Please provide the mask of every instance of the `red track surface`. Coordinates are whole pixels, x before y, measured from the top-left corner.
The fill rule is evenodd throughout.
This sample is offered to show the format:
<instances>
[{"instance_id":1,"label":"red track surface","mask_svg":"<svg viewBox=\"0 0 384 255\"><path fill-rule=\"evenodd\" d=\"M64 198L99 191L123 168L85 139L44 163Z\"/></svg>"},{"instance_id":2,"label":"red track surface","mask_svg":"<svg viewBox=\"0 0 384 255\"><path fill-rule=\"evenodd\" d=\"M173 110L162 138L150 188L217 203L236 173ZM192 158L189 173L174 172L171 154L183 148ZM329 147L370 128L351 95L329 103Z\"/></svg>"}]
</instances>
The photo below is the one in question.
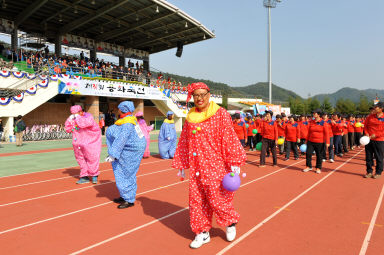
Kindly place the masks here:
<instances>
[{"instance_id":1,"label":"red track surface","mask_svg":"<svg viewBox=\"0 0 384 255\"><path fill-rule=\"evenodd\" d=\"M2 254L67 254L81 252L88 254L115 254L119 253L144 254L289 254L358 254L363 246L367 247L366 254L378 255L384 253L381 243L384 237L384 202L379 204L383 186L383 179L375 180L361 178L365 171L364 152L354 151L342 159L338 159L333 164L325 163L322 174L318 175L313 172L303 173L304 160L283 162L279 159L279 167L257 168L258 152L248 152L248 164L241 169L247 173L247 177L242 179L242 186L235 194L235 208L242 214L237 229L237 237L233 243L225 242L225 229L214 224L211 234L211 242L196 250L191 250L188 246L194 235L189 228L188 203L188 181L179 182L175 170L170 169L171 161L152 157L143 161L138 174L138 192L136 206L120 211L110 200L118 196L111 167L107 162L102 164L99 184L76 185L78 168L60 169L8 177L0 179L0 245ZM372 234L368 243L364 241L368 234Z\"/></svg>"}]
</instances>

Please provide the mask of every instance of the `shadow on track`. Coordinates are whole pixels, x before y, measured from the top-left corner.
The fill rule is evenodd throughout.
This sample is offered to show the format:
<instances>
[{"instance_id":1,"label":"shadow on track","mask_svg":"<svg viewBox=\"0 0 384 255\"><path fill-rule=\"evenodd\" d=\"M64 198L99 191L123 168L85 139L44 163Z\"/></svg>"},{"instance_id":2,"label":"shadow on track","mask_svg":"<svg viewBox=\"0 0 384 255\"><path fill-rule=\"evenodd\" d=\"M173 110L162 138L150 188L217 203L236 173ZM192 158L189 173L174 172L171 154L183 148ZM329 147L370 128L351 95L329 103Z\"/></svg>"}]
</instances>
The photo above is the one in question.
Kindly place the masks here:
<instances>
[{"instance_id":1,"label":"shadow on track","mask_svg":"<svg viewBox=\"0 0 384 255\"><path fill-rule=\"evenodd\" d=\"M140 197L136 200L140 202L142 207L145 214L150 216L156 219L160 218L170 213L178 211L184 208L165 201L153 199L146 197ZM192 240L194 239L195 235L191 230L189 222L189 211L188 209L179 213L168 218L164 219L160 221L163 225L170 229L177 234L187 239ZM222 228L213 228L209 231L212 238L218 236L225 240L226 240L225 233Z\"/></svg>"}]
</instances>

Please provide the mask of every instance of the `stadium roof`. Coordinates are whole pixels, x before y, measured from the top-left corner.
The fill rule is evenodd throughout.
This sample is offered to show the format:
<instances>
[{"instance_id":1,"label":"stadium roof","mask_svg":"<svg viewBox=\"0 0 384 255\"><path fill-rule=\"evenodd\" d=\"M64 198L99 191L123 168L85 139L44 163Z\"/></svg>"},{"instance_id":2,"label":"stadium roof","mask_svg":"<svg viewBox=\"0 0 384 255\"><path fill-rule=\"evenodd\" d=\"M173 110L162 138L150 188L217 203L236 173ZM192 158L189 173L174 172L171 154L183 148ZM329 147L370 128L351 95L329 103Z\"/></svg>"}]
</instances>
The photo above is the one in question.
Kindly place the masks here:
<instances>
[{"instance_id":1,"label":"stadium roof","mask_svg":"<svg viewBox=\"0 0 384 255\"><path fill-rule=\"evenodd\" d=\"M18 29L31 34L38 34L53 43L58 35L71 34L123 46L127 48L137 49L155 53L176 47L179 41L185 45L216 37L214 33L186 13L164 0L32 0L20 0L16 1L2 0L2 8L0 8L0 17L13 21Z\"/></svg>"}]
</instances>

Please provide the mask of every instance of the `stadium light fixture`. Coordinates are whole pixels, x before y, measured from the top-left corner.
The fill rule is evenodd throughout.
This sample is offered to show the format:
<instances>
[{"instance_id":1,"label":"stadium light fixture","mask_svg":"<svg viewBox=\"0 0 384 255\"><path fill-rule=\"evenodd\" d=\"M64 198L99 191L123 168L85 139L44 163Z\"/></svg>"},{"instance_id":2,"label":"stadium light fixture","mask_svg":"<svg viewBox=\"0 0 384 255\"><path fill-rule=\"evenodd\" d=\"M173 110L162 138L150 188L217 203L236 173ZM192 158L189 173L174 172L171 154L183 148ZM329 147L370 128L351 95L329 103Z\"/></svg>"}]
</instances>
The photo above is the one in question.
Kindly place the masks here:
<instances>
[{"instance_id":1,"label":"stadium light fixture","mask_svg":"<svg viewBox=\"0 0 384 255\"><path fill-rule=\"evenodd\" d=\"M2 9L6 9L7 5L5 0L3 0L2 3Z\"/></svg>"},{"instance_id":2,"label":"stadium light fixture","mask_svg":"<svg viewBox=\"0 0 384 255\"><path fill-rule=\"evenodd\" d=\"M76 4L74 7L74 13L77 14L78 12L78 8Z\"/></svg>"},{"instance_id":3,"label":"stadium light fixture","mask_svg":"<svg viewBox=\"0 0 384 255\"><path fill-rule=\"evenodd\" d=\"M279 3L282 1L280 0L264 0L263 3L264 7L267 8L268 12L268 73L269 93L269 102L271 105L272 101L272 75L271 52L271 8L276 8L277 3Z\"/></svg>"},{"instance_id":4,"label":"stadium light fixture","mask_svg":"<svg viewBox=\"0 0 384 255\"><path fill-rule=\"evenodd\" d=\"M203 37L204 41L206 39L206 35L204 33Z\"/></svg>"},{"instance_id":5,"label":"stadium light fixture","mask_svg":"<svg viewBox=\"0 0 384 255\"><path fill-rule=\"evenodd\" d=\"M59 14L59 22L60 22L64 21L62 19L62 14Z\"/></svg>"},{"instance_id":6,"label":"stadium light fixture","mask_svg":"<svg viewBox=\"0 0 384 255\"><path fill-rule=\"evenodd\" d=\"M121 26L120 20L118 20L117 25L118 28L122 27Z\"/></svg>"},{"instance_id":7,"label":"stadium light fixture","mask_svg":"<svg viewBox=\"0 0 384 255\"><path fill-rule=\"evenodd\" d=\"M95 0L92 0L91 3L93 5L95 5Z\"/></svg>"},{"instance_id":8,"label":"stadium light fixture","mask_svg":"<svg viewBox=\"0 0 384 255\"><path fill-rule=\"evenodd\" d=\"M188 24L189 23L185 22L185 28L188 28Z\"/></svg>"},{"instance_id":9,"label":"stadium light fixture","mask_svg":"<svg viewBox=\"0 0 384 255\"><path fill-rule=\"evenodd\" d=\"M104 32L104 30L103 26L101 26L100 33L103 34Z\"/></svg>"},{"instance_id":10,"label":"stadium light fixture","mask_svg":"<svg viewBox=\"0 0 384 255\"><path fill-rule=\"evenodd\" d=\"M137 13L136 15L136 19L134 20L139 21L139 17Z\"/></svg>"},{"instance_id":11,"label":"stadium light fixture","mask_svg":"<svg viewBox=\"0 0 384 255\"><path fill-rule=\"evenodd\" d=\"M156 13L159 13L159 8L157 4L156 9Z\"/></svg>"}]
</instances>

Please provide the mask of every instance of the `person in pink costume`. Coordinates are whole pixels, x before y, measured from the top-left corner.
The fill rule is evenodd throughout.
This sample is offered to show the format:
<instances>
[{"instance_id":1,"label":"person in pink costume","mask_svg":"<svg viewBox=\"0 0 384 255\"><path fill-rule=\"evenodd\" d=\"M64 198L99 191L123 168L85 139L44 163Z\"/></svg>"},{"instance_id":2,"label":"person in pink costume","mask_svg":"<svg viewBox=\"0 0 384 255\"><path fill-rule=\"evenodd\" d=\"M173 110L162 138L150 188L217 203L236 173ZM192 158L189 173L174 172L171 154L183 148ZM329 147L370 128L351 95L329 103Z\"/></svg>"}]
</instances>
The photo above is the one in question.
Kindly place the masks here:
<instances>
[{"instance_id":1,"label":"person in pink costume","mask_svg":"<svg viewBox=\"0 0 384 255\"><path fill-rule=\"evenodd\" d=\"M101 130L91 114L83 111L82 107L78 105L73 105L70 110L72 114L68 118L65 123L66 132L72 133L72 141L75 157L80 167L80 178L77 182L77 184L90 183L89 177L92 177L92 183L96 184L98 180L99 170L99 163L101 151Z\"/></svg>"},{"instance_id":2,"label":"person in pink costume","mask_svg":"<svg viewBox=\"0 0 384 255\"><path fill-rule=\"evenodd\" d=\"M149 147L150 143L150 136L149 132L153 130L153 125L149 126L147 126L146 121L145 121L143 116L143 112L139 111L135 114L135 116L137 119L140 127L147 141L147 143L146 148L144 153L143 158L148 158L150 155Z\"/></svg>"}]
</instances>

